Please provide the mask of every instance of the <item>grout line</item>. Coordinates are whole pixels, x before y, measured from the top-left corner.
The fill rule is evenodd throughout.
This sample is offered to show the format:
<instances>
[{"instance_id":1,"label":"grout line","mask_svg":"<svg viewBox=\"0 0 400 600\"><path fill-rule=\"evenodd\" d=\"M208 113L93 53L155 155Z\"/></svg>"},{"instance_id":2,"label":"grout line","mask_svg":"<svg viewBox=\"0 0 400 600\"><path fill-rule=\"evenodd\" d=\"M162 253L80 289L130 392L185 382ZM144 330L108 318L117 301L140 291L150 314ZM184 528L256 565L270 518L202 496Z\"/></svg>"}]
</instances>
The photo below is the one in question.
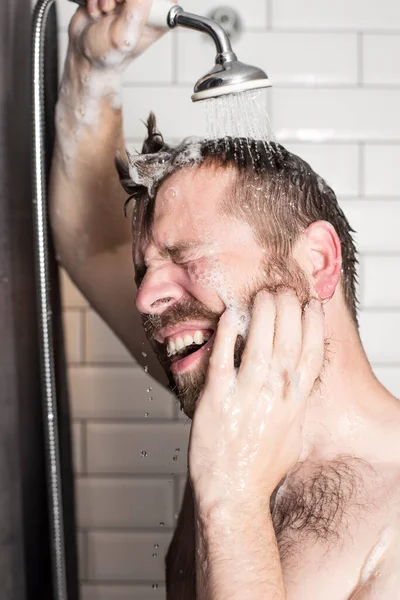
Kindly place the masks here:
<instances>
[{"instance_id":1,"label":"grout line","mask_svg":"<svg viewBox=\"0 0 400 600\"><path fill-rule=\"evenodd\" d=\"M365 276L364 261L363 257L359 255L358 260L358 267L357 271L358 279L358 284L356 290L358 287L358 298L357 296L358 301L357 308L358 308L357 312L358 314L365 309L363 304L364 298L364 284Z\"/></svg>"},{"instance_id":2,"label":"grout line","mask_svg":"<svg viewBox=\"0 0 400 600\"><path fill-rule=\"evenodd\" d=\"M172 32L173 37L172 40L172 82L175 87L178 83L178 58L179 54L178 33L179 32L176 31Z\"/></svg>"},{"instance_id":3,"label":"grout line","mask_svg":"<svg viewBox=\"0 0 400 600\"><path fill-rule=\"evenodd\" d=\"M270 28L276 33L295 34L328 34L332 35L339 34L346 34L353 35L362 32L363 34L389 36L393 36L400 35L400 29L377 29L365 27L365 28L356 27L352 28L338 27L314 27L316 28L302 26L294 27L287 27L281 26L273 27ZM265 28L261 27L252 27L250 26L243 29L242 33L260 33L265 32ZM58 26L58 34L62 33L63 34L68 33L68 24Z\"/></svg>"},{"instance_id":4,"label":"grout line","mask_svg":"<svg viewBox=\"0 0 400 600\"><path fill-rule=\"evenodd\" d=\"M361 141L358 145L358 156L359 160L358 171L358 186L359 196L361 197L365 196L365 142Z\"/></svg>"},{"instance_id":5,"label":"grout line","mask_svg":"<svg viewBox=\"0 0 400 600\"><path fill-rule=\"evenodd\" d=\"M265 0L267 4L266 6L267 14L267 30L269 30L273 29L273 8L272 4L273 0Z\"/></svg>"},{"instance_id":6,"label":"grout line","mask_svg":"<svg viewBox=\"0 0 400 600\"><path fill-rule=\"evenodd\" d=\"M364 87L364 63L363 40L363 33L358 31L357 36L357 83L359 87Z\"/></svg>"},{"instance_id":7,"label":"grout line","mask_svg":"<svg viewBox=\"0 0 400 600\"><path fill-rule=\"evenodd\" d=\"M88 469L87 462L88 464L87 455L88 446L87 441L87 434L86 423L83 419L81 422L81 450L82 454L81 459L82 465L82 475L87 475L88 473Z\"/></svg>"},{"instance_id":8,"label":"grout line","mask_svg":"<svg viewBox=\"0 0 400 600\"><path fill-rule=\"evenodd\" d=\"M331 81L324 81L309 83L289 80L280 82L274 81L274 88L280 89L307 90L325 90L329 91L336 90L352 90L379 91L400 91L400 83L364 83L361 89L356 78L355 82ZM157 88L162 89L167 89L190 90L193 86L193 81L178 81L175 83L170 82L146 81L128 81L123 82L122 89L141 89L146 88L153 89ZM273 73L269 71L272 81L273 79Z\"/></svg>"},{"instance_id":9,"label":"grout line","mask_svg":"<svg viewBox=\"0 0 400 600\"><path fill-rule=\"evenodd\" d=\"M131 481L134 482L139 481L143 482L147 481L152 482L156 481L166 483L171 479L171 472L165 473L166 472L151 473L145 472L147 473L109 473L105 474L101 473L76 474L76 479L79 480L85 481L89 479L102 480L100 481L115 480ZM177 473L173 473L174 477L180 477L186 474L178 471Z\"/></svg>"},{"instance_id":10,"label":"grout line","mask_svg":"<svg viewBox=\"0 0 400 600\"><path fill-rule=\"evenodd\" d=\"M96 586L100 585L104 586L117 587L133 586L146 587L151 586L157 583L159 590L165 590L164 577L160 579L155 578L151 580L132 580L123 578L118 580L110 579L102 579L97 577L94 579L81 579L80 583L86 586L91 585Z\"/></svg>"},{"instance_id":11,"label":"grout line","mask_svg":"<svg viewBox=\"0 0 400 600\"><path fill-rule=\"evenodd\" d=\"M87 343L86 321L87 309L83 307L80 311L80 340L81 363L82 365L86 364L86 359L87 355L86 350L87 346L86 341Z\"/></svg>"},{"instance_id":12,"label":"grout line","mask_svg":"<svg viewBox=\"0 0 400 600\"><path fill-rule=\"evenodd\" d=\"M160 425L165 425L169 424L175 426L181 423L183 427L186 425L183 421L177 421L170 417L146 417L121 417L103 416L105 417L93 416L89 416L85 417L90 424L91 425L102 425L106 424L115 425L147 425L151 426ZM78 421L77 417L74 421Z\"/></svg>"}]
</instances>

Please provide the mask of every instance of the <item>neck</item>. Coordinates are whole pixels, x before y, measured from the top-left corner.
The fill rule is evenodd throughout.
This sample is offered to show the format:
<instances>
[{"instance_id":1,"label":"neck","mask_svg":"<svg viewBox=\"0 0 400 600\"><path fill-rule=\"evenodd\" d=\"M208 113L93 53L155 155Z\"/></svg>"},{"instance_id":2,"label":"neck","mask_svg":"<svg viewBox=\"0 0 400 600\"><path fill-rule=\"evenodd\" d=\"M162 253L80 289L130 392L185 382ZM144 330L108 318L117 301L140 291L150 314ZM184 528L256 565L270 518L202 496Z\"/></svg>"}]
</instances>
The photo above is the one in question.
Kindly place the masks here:
<instances>
[{"instance_id":1,"label":"neck","mask_svg":"<svg viewBox=\"0 0 400 600\"><path fill-rule=\"evenodd\" d=\"M339 456L348 455L363 459L370 463L400 459L400 453L397 449L400 432L400 403L378 382L371 369L357 331L342 303L334 299L326 306L326 338L328 342L326 365L321 376L321 382L309 398L303 430L305 443L302 460L333 460Z\"/></svg>"}]
</instances>

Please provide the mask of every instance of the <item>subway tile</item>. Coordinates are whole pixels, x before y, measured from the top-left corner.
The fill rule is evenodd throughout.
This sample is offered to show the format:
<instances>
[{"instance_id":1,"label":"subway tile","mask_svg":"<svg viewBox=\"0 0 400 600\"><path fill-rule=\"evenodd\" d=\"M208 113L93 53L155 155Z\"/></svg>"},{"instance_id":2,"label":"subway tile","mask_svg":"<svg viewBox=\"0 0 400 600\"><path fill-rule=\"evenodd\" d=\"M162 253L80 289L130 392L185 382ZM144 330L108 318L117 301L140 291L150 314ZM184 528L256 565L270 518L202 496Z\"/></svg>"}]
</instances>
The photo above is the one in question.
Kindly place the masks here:
<instances>
[{"instance_id":1,"label":"subway tile","mask_svg":"<svg viewBox=\"0 0 400 600\"><path fill-rule=\"evenodd\" d=\"M86 316L86 341L85 358L88 363L120 363L133 364L133 359L128 351L122 343L97 313L92 310L88 310Z\"/></svg>"},{"instance_id":2,"label":"subway tile","mask_svg":"<svg viewBox=\"0 0 400 600\"><path fill-rule=\"evenodd\" d=\"M375 374L381 383L395 396L400 399L400 367L387 367L379 366L373 368Z\"/></svg>"},{"instance_id":3,"label":"subway tile","mask_svg":"<svg viewBox=\"0 0 400 600\"><path fill-rule=\"evenodd\" d=\"M397 170L394 166L400 163L400 144L366 144L365 149L365 174L364 191L366 195L385 196L395 195L400 196L400 181Z\"/></svg>"},{"instance_id":4,"label":"subway tile","mask_svg":"<svg viewBox=\"0 0 400 600\"><path fill-rule=\"evenodd\" d=\"M60 275L60 281L62 300L63 307L67 309L70 308L86 308L88 304L85 298L78 289L74 283L73 283L65 270L61 268L59 271Z\"/></svg>"},{"instance_id":5,"label":"subway tile","mask_svg":"<svg viewBox=\"0 0 400 600\"><path fill-rule=\"evenodd\" d=\"M172 479L162 479L157 480L143 479L118 479L78 478L76 487L78 523L79 527L92 529L101 528L146 528L159 527L159 522L164 522L166 527L174 527L173 515L174 511Z\"/></svg>"},{"instance_id":6,"label":"subway tile","mask_svg":"<svg viewBox=\"0 0 400 600\"><path fill-rule=\"evenodd\" d=\"M312 144L290 143L285 144L287 149L304 159L320 176L324 178L333 189L338 196L354 196L358 194L359 188L359 153L357 144L330 144L316 143Z\"/></svg>"},{"instance_id":7,"label":"subway tile","mask_svg":"<svg viewBox=\"0 0 400 600\"><path fill-rule=\"evenodd\" d=\"M400 102L400 90L389 89L300 89L292 88L278 89L271 89L272 99L272 124L277 137L280 141L293 140L305 141L354 140L398 140L400 136L400 119L392 118L397 115Z\"/></svg>"},{"instance_id":8,"label":"subway tile","mask_svg":"<svg viewBox=\"0 0 400 600\"><path fill-rule=\"evenodd\" d=\"M363 29L384 30L394 29L400 21L400 3L396 0L350 0L337 0L333 2L322 2L318 0L272 0L272 27L318 29L348 29L359 30Z\"/></svg>"},{"instance_id":9,"label":"subway tile","mask_svg":"<svg viewBox=\"0 0 400 600\"><path fill-rule=\"evenodd\" d=\"M172 82L173 74L173 38L174 32L170 32L164 36L159 40L144 53L131 62L125 70L123 76L123 82L144 83L151 83L156 82L161 84Z\"/></svg>"},{"instance_id":10,"label":"subway tile","mask_svg":"<svg viewBox=\"0 0 400 600\"><path fill-rule=\"evenodd\" d=\"M156 86L127 87L123 87L124 125L125 137L143 139L145 135L145 127L143 122L152 110L156 114L159 129L165 138L169 137L182 138L193 135L204 136L206 132L206 124L204 106L201 102L192 103L191 98L193 86L160 87Z\"/></svg>"},{"instance_id":11,"label":"subway tile","mask_svg":"<svg viewBox=\"0 0 400 600\"><path fill-rule=\"evenodd\" d=\"M119 584L114 586L102 584L82 584L81 591L82 600L165 600L165 595L166 593L164 584L155 584L139 585L123 585ZM157 585L157 588L153 587Z\"/></svg>"},{"instance_id":12,"label":"subway tile","mask_svg":"<svg viewBox=\"0 0 400 600\"><path fill-rule=\"evenodd\" d=\"M173 532L161 531L157 533L142 533L138 532L132 533L92 531L88 533L88 579L93 580L120 581L129 580L129 581L163 583L164 579L164 558Z\"/></svg>"},{"instance_id":13,"label":"subway tile","mask_svg":"<svg viewBox=\"0 0 400 600\"><path fill-rule=\"evenodd\" d=\"M71 19L78 7L75 3L65 0L56 0L56 6L58 22L58 27L63 29L67 29L69 25Z\"/></svg>"},{"instance_id":14,"label":"subway tile","mask_svg":"<svg viewBox=\"0 0 400 600\"><path fill-rule=\"evenodd\" d=\"M400 329L400 311L366 311L362 310L359 314L360 332L363 344L370 362L379 364L384 363L400 363L400 349L399 345Z\"/></svg>"},{"instance_id":15,"label":"subway tile","mask_svg":"<svg viewBox=\"0 0 400 600\"><path fill-rule=\"evenodd\" d=\"M355 34L337 34L262 32L244 32L240 39L234 43L235 52L242 62L259 66L267 72L273 84L288 83L303 85L334 84L344 84L355 83L357 79L357 42ZM179 83L194 84L195 75L205 74L211 67L214 54L214 46L209 38L201 34L182 30L178 32L178 59L177 66ZM339 46L342 50L339 54L337 50ZM184 50L190 48L189 52Z\"/></svg>"},{"instance_id":16,"label":"subway tile","mask_svg":"<svg viewBox=\"0 0 400 600\"><path fill-rule=\"evenodd\" d=\"M86 533L79 531L77 534L77 539L78 561L78 575L80 580L86 578L87 568L87 564L86 541Z\"/></svg>"},{"instance_id":17,"label":"subway tile","mask_svg":"<svg viewBox=\"0 0 400 600\"><path fill-rule=\"evenodd\" d=\"M186 11L205 16L209 16L212 11L219 6L231 8L239 15L243 28L256 28L261 29L267 27L267 2L263 0L247 0L245 6L241 0L228 0L220 5L213 0L186 0L182 5Z\"/></svg>"},{"instance_id":18,"label":"subway tile","mask_svg":"<svg viewBox=\"0 0 400 600\"><path fill-rule=\"evenodd\" d=\"M136 424L88 423L87 427L88 465L88 472L92 474L109 473L157 473L161 474L178 473L187 473L187 453L190 428L180 423L170 423L158 424L152 423ZM181 448L177 452L176 448Z\"/></svg>"},{"instance_id":19,"label":"subway tile","mask_svg":"<svg viewBox=\"0 0 400 600\"><path fill-rule=\"evenodd\" d=\"M176 401L174 396L155 380L138 367L120 367L110 366L94 367L86 366L80 367L70 367L69 372L69 385L73 419L99 419L164 418L168 419L173 418Z\"/></svg>"},{"instance_id":20,"label":"subway tile","mask_svg":"<svg viewBox=\"0 0 400 600\"><path fill-rule=\"evenodd\" d=\"M396 256L372 256L368 255L361 258L362 266L361 272L363 277L361 288L363 291L361 302L363 307L374 307L372 308L386 307L393 308L400 307L400 255Z\"/></svg>"},{"instance_id":21,"label":"subway tile","mask_svg":"<svg viewBox=\"0 0 400 600\"><path fill-rule=\"evenodd\" d=\"M83 429L84 425L81 423L73 423L71 428L72 438L72 442L73 464L75 474L79 474L83 472L84 468L84 456L83 433Z\"/></svg>"},{"instance_id":22,"label":"subway tile","mask_svg":"<svg viewBox=\"0 0 400 600\"><path fill-rule=\"evenodd\" d=\"M375 252L384 253L400 252L400 237L398 231L400 220L400 201L363 199L345 200L340 203L351 225L356 232L354 236L356 245L358 251L371 253Z\"/></svg>"},{"instance_id":23,"label":"subway tile","mask_svg":"<svg viewBox=\"0 0 400 600\"><path fill-rule=\"evenodd\" d=\"M82 315L81 311L68 309L63 311L63 321L66 349L66 355L68 363L78 363L83 360L82 347L82 340L83 330Z\"/></svg>"},{"instance_id":24,"label":"subway tile","mask_svg":"<svg viewBox=\"0 0 400 600\"><path fill-rule=\"evenodd\" d=\"M400 82L399 58L400 54L400 36L397 34L364 34L363 39L363 81L368 84L372 84L389 85L393 84L398 85Z\"/></svg>"}]
</instances>

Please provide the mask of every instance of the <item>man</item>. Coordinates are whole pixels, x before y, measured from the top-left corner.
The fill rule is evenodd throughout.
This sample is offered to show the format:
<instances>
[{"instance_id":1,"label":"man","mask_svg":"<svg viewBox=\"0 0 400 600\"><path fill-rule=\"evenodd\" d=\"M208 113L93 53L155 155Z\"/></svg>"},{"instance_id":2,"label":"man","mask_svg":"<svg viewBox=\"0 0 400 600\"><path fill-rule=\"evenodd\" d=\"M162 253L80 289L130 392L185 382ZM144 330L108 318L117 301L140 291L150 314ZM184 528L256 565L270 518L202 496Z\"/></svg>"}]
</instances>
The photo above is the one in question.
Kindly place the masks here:
<instances>
[{"instance_id":1,"label":"man","mask_svg":"<svg viewBox=\"0 0 400 600\"><path fill-rule=\"evenodd\" d=\"M92 303L135 356L142 350L138 319L134 315L131 279L132 225L120 217L127 197L120 183L132 198L134 262L138 287L136 302L148 338L178 396L185 413L193 419L189 452L189 480L174 539L167 555L167 595L174 599L345 599L399 598L397 551L400 533L400 448L400 405L373 376L357 332L355 288L355 254L350 228L332 192L307 164L278 146L252 142L240 153L238 140L184 142L176 149L166 147L151 116L142 157L127 157L124 151L121 110L118 99L119 73L128 62L160 34L145 26L150 0L129 0L119 3L95 0L75 15L70 28L70 45L58 109L58 134L52 173L52 227L61 262Z\"/></svg>"}]
</instances>

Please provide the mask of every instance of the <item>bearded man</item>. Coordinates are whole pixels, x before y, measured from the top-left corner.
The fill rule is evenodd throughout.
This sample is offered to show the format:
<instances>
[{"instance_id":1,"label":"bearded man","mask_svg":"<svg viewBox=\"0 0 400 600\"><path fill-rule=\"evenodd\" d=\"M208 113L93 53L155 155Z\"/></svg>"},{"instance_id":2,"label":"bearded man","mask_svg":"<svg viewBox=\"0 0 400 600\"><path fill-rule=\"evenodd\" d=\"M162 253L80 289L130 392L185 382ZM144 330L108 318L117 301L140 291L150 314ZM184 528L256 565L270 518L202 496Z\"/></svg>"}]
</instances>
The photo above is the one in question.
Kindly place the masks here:
<instances>
[{"instance_id":1,"label":"bearded man","mask_svg":"<svg viewBox=\"0 0 400 600\"><path fill-rule=\"evenodd\" d=\"M70 26L70 44L58 110L58 134L52 173L52 225L60 260L85 295L135 356L141 348L139 325L133 314L131 282L132 241L137 288L136 303L149 341L192 424L188 459L189 478L175 535L167 555L167 590L169 599L347 599L398 598L399 545L400 407L397 400L375 379L359 338L356 308L356 254L349 225L332 191L307 163L278 145L255 140L188 140L173 148L166 145L151 114L142 154L133 158L125 153L117 94L121 70L160 33L145 26L150 0L128 0L124 2L93 0L86 11L79 9ZM120 216L127 192L133 208L132 229Z\"/></svg>"}]
</instances>

